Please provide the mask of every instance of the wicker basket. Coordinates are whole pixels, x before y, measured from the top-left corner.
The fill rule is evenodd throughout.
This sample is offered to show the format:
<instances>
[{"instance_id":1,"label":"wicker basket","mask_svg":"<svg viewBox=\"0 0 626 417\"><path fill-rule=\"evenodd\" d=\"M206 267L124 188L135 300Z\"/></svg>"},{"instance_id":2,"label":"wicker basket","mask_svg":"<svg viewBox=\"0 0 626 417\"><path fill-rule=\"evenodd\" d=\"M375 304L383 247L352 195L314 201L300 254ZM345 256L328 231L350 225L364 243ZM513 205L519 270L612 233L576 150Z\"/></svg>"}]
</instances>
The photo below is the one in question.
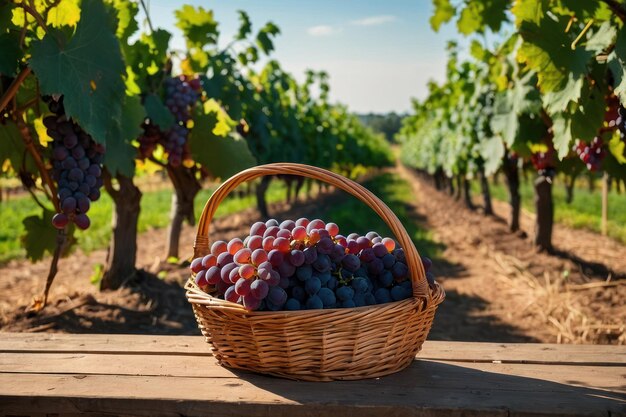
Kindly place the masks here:
<instances>
[{"instance_id":1,"label":"wicker basket","mask_svg":"<svg viewBox=\"0 0 626 417\"><path fill-rule=\"evenodd\" d=\"M192 306L201 331L211 345L215 357L224 366L295 379L312 381L353 380L377 377L396 372L408 366L419 351L431 327L436 308L446 298L443 289L437 284L429 287L419 255L403 226L395 215L383 202L362 186L340 175L316 167L290 163L279 163L259 166L240 172L223 183L208 200L200 218L194 248L194 258L209 253L209 226L219 204L239 184L266 175L286 174L303 176L327 182L357 197L373 209L389 226L405 252L413 287L413 296L407 300L365 307L273 312L268 311L252 312L245 310L241 305L223 300L206 293L197 287L192 276L185 286L187 297Z\"/></svg>"}]
</instances>

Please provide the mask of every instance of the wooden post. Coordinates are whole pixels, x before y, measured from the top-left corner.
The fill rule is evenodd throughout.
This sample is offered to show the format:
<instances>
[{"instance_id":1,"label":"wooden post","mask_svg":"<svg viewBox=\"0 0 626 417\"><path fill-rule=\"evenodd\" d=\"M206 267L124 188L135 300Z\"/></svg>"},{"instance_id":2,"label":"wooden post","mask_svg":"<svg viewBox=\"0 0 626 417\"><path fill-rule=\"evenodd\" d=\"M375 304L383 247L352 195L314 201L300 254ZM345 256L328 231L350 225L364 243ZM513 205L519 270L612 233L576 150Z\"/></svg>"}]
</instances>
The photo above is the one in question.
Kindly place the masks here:
<instances>
[{"instance_id":1,"label":"wooden post","mask_svg":"<svg viewBox=\"0 0 626 417\"><path fill-rule=\"evenodd\" d=\"M609 176L607 172L604 171L602 181L602 200L601 227L601 231L602 235L607 236L608 207L608 196Z\"/></svg>"}]
</instances>

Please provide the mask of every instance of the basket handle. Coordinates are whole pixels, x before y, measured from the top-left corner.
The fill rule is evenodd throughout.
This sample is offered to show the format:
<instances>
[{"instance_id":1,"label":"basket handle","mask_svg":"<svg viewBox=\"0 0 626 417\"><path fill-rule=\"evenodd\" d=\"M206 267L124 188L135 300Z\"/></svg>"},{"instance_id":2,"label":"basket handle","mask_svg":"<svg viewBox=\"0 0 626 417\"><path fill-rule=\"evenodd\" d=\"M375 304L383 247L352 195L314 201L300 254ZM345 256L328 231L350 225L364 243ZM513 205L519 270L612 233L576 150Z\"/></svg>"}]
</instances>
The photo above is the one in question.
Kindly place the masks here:
<instances>
[{"instance_id":1,"label":"basket handle","mask_svg":"<svg viewBox=\"0 0 626 417\"><path fill-rule=\"evenodd\" d=\"M219 205L228 194L240 184L263 176L285 174L302 176L324 181L343 190L356 197L369 206L390 228L400 243L405 252L407 265L411 276L414 297L430 298L430 293L423 265L416 248L402 224L397 217L386 204L363 186L343 176L321 168L297 163L273 163L250 168L236 174L227 180L211 195L202 212L199 222L194 248L194 258L209 253L209 231L210 223Z\"/></svg>"}]
</instances>

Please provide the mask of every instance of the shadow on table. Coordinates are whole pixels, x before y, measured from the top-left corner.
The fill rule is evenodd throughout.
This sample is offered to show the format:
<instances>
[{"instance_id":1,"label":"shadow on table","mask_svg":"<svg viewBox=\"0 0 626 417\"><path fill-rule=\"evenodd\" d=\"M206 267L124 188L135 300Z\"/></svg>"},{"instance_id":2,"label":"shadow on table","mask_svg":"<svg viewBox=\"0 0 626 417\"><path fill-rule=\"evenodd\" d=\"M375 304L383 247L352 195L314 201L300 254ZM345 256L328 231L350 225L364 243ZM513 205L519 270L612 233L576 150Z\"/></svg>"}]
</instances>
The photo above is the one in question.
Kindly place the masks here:
<instances>
[{"instance_id":1,"label":"shadow on table","mask_svg":"<svg viewBox=\"0 0 626 417\"><path fill-rule=\"evenodd\" d=\"M317 408L324 411L324 415L331 415L331 408L336 407L338 416L355 415L362 417L369 415L416 415L428 411L427 416L452 415L573 415L612 415L626 412L626 386L623 379L621 386L610 380L596 377L598 381L607 381L608 388L590 388L578 386L576 369L571 369L571 379L561 376L565 384L541 379L480 370L472 367L489 368L500 368L504 373L512 367L530 374L537 365L473 364L463 366L425 360L416 360L407 369L385 377L360 381L314 382L300 382L239 371L234 371L239 378L259 388L306 406L306 415L314 415ZM294 416L304 412L294 410Z\"/></svg>"}]
</instances>

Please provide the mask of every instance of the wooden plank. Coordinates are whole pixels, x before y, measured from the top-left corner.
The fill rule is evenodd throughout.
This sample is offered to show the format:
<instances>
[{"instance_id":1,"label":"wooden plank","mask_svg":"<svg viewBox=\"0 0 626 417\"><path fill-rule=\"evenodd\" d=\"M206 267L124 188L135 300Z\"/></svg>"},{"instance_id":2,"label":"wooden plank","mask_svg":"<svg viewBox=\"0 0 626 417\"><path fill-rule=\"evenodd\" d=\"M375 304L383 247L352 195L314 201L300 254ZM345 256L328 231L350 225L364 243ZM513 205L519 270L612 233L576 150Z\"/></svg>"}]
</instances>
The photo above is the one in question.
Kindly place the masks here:
<instances>
[{"instance_id":1,"label":"wooden plank","mask_svg":"<svg viewBox=\"0 0 626 417\"><path fill-rule=\"evenodd\" d=\"M464 364L459 365L432 361L418 361L407 370L384 378L363 381L322 383L296 382L246 373L236 373L237 378L201 378L152 376L21 374L0 374L0 413L33 413L45 410L49 413L67 413L147 415L287 416L335 415L348 416L451 416L565 415L578 416L608 416L626 412L626 398L623 385L623 371L615 367L599 369L593 379L612 378L619 392L585 386L590 375L587 369L582 376L575 366L569 373L550 376L563 382L555 382L543 378L547 371L538 376L538 368L554 368L542 365Z\"/></svg>"},{"instance_id":2,"label":"wooden plank","mask_svg":"<svg viewBox=\"0 0 626 417\"><path fill-rule=\"evenodd\" d=\"M427 341L416 358L474 362L487 362L500 361L504 363L560 363L606 365L626 365L626 346L597 345L517 344L453 342L445 341ZM42 334L20 333L0 333L0 352L59 352L82 353L117 353L210 355L209 346L202 336L109 335L91 334Z\"/></svg>"},{"instance_id":3,"label":"wooden plank","mask_svg":"<svg viewBox=\"0 0 626 417\"><path fill-rule=\"evenodd\" d=\"M0 333L0 352L59 352L82 353L110 353L115 352L126 353L139 352L143 354L149 353L160 354L174 353L179 354L204 355L211 356L210 347L203 336L169 336L122 334L66 334L44 333Z\"/></svg>"},{"instance_id":4,"label":"wooden plank","mask_svg":"<svg viewBox=\"0 0 626 417\"><path fill-rule=\"evenodd\" d=\"M233 371L218 365L214 359L202 356L176 355L102 354L38 353L0 353L0 373L19 374L29 373L46 374L149 376L199 377L208 378L230 378L238 376ZM580 381L579 385L590 387L597 387L618 392L625 392L624 382L620 375L626 373L626 367L572 366L568 365L520 364L473 362L460 362L442 361L458 368L471 369L479 371L539 378L543 380L566 384L572 381ZM439 362L427 360L420 360L401 373L408 378L418 377L415 384L421 384L425 381L414 370L420 367L420 362ZM450 384L458 384L459 389L467 385L466 377L463 373L460 380L449 380ZM482 379L474 382L475 386L487 387ZM454 378L455 374L447 377ZM391 382L396 380L387 378Z\"/></svg>"},{"instance_id":5,"label":"wooden plank","mask_svg":"<svg viewBox=\"0 0 626 417\"><path fill-rule=\"evenodd\" d=\"M455 342L426 341L418 358L429 359L475 362L528 363L584 364L608 366L626 366L626 346L606 345L574 345L552 344L511 343Z\"/></svg>"}]
</instances>

